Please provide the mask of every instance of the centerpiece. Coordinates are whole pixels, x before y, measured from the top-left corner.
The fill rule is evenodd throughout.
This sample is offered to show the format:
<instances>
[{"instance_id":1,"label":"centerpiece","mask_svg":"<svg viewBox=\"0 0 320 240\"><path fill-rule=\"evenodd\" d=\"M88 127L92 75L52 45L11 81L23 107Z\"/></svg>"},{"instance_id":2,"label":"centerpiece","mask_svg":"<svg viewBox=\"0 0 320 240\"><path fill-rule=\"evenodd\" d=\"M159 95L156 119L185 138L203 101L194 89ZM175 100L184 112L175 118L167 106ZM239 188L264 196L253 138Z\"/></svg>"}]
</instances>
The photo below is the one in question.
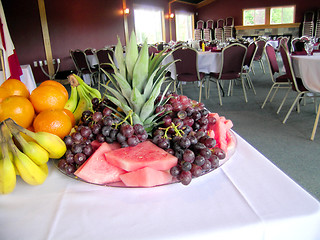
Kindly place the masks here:
<instances>
[{"instance_id":1,"label":"centerpiece","mask_svg":"<svg viewBox=\"0 0 320 240\"><path fill-rule=\"evenodd\" d=\"M184 185L188 185L194 177L198 177L219 167L221 160L225 159L229 149L235 149L235 139L230 131L232 127L232 122L217 114L211 113L205 108L204 104L190 99L186 96L176 94L169 90L170 83L166 86L162 85L166 79L167 68L173 63L162 65L163 59L169 54L163 51L156 55L149 56L147 43L145 41L139 53L134 32L132 32L124 57L120 39L115 49L115 57L117 65L111 60L114 73L110 74L104 71L109 81L105 86L106 92L102 98L92 98L89 105L93 108L83 111L79 121L73 132L64 138L67 150L63 158L58 161L57 165L61 171L70 176L79 178L87 182L101 185L135 187L151 187L179 181ZM77 75L72 75L80 80Z\"/></svg>"}]
</instances>

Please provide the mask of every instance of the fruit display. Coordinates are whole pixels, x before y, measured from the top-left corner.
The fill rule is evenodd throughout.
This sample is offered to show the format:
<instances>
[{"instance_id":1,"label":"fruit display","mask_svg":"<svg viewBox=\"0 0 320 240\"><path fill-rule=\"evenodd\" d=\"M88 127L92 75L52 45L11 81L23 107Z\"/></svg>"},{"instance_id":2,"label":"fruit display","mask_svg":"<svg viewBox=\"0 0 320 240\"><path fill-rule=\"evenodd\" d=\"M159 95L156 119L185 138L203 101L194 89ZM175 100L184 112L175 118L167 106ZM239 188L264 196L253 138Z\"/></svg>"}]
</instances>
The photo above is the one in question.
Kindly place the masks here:
<instances>
[{"instance_id":1,"label":"fruit display","mask_svg":"<svg viewBox=\"0 0 320 240\"><path fill-rule=\"evenodd\" d=\"M204 104L190 99L186 96L176 94L169 91L169 86L163 87L167 67L172 63L162 66L161 62L167 55L163 53L149 57L146 42L142 47L139 53L133 32L124 58L121 44L119 40L115 50L115 55L118 65L111 64L115 73L110 74L105 72L109 80L109 84L103 85L107 91L102 98L91 98L91 104L92 108L82 112L77 124L72 133L64 138L67 149L65 156L56 164L60 170L71 177L78 178L90 183L112 186L141 187L151 187L179 181L187 186L193 178L198 177L220 166L221 160L225 159L230 149L235 147L235 141L230 132L233 123L217 114L211 113L205 108Z\"/></svg>"},{"instance_id":2,"label":"fruit display","mask_svg":"<svg viewBox=\"0 0 320 240\"><path fill-rule=\"evenodd\" d=\"M15 123L12 119L9 118L0 123L0 139L1 147L0 170L0 192L3 194L7 194L13 191L16 185L16 175L18 175L27 183L31 185L40 185L45 181L48 175L48 168L47 163L50 158L61 158L64 154L66 150L66 147L62 139L55 135L50 133L42 132L35 133L28 130ZM24 139L21 135L22 132L34 140L29 142Z\"/></svg>"}]
</instances>

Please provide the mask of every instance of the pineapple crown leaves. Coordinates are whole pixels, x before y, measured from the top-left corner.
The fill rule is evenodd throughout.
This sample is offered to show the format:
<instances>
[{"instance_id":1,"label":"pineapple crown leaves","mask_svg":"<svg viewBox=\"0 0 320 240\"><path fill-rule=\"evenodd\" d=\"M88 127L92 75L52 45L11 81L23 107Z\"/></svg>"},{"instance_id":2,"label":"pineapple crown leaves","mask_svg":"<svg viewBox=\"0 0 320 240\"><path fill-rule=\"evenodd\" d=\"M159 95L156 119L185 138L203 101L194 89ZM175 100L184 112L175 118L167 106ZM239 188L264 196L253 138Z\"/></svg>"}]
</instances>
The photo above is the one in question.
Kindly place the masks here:
<instances>
[{"instance_id":1,"label":"pineapple crown leaves","mask_svg":"<svg viewBox=\"0 0 320 240\"><path fill-rule=\"evenodd\" d=\"M135 34L132 32L126 51L125 58L123 53L123 49L119 37L115 52L115 61L111 60L111 65L114 71L112 74L108 73L102 69L113 86L101 85L106 88L106 97L117 106L121 107L123 111L126 115L131 114L133 119L134 123L139 123L151 129L153 124L157 124L152 121L156 118L154 113L155 107L155 101L161 91L161 86L166 79L165 75L169 66L175 62L172 62L162 66L162 61L168 54L165 50L154 56L149 56L148 49L148 43L145 41L139 53L138 50ZM167 91L168 87L164 90Z\"/></svg>"}]
</instances>

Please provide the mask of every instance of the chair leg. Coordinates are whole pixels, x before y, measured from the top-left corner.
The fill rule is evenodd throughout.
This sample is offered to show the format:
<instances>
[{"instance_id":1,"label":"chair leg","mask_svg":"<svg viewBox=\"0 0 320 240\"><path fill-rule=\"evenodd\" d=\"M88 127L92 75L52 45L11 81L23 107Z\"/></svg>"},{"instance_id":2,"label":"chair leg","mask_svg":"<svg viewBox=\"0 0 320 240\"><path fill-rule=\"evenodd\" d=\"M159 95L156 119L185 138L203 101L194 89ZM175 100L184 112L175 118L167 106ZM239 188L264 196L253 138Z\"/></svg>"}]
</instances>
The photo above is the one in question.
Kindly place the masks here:
<instances>
[{"instance_id":1,"label":"chair leg","mask_svg":"<svg viewBox=\"0 0 320 240\"><path fill-rule=\"evenodd\" d=\"M261 107L261 109L263 109L272 91L275 85L276 84L273 84L266 97ZM270 101L271 103L271 100Z\"/></svg>"},{"instance_id":2,"label":"chair leg","mask_svg":"<svg viewBox=\"0 0 320 240\"><path fill-rule=\"evenodd\" d=\"M313 142L315 135L316 131L319 120L320 112L320 104L319 104L317 113L314 124L311 136L310 140L311 139Z\"/></svg>"},{"instance_id":3,"label":"chair leg","mask_svg":"<svg viewBox=\"0 0 320 240\"><path fill-rule=\"evenodd\" d=\"M206 99L208 99L210 94L210 80L208 80L206 92Z\"/></svg>"},{"instance_id":4,"label":"chair leg","mask_svg":"<svg viewBox=\"0 0 320 240\"><path fill-rule=\"evenodd\" d=\"M280 111L288 95L290 91L290 88L288 88L288 90L281 103L277 111L277 113L278 115Z\"/></svg>"},{"instance_id":5,"label":"chair leg","mask_svg":"<svg viewBox=\"0 0 320 240\"><path fill-rule=\"evenodd\" d=\"M265 74L265 70L264 65L262 59L260 59L259 62L264 74Z\"/></svg>"},{"instance_id":6,"label":"chair leg","mask_svg":"<svg viewBox=\"0 0 320 240\"><path fill-rule=\"evenodd\" d=\"M180 84L180 88L181 94L182 96L183 94L182 82L178 83Z\"/></svg>"},{"instance_id":7,"label":"chair leg","mask_svg":"<svg viewBox=\"0 0 320 240\"><path fill-rule=\"evenodd\" d=\"M218 78L216 82L217 85L218 93L220 104L221 107L222 105L222 98L221 97L220 86Z\"/></svg>"},{"instance_id":8,"label":"chair leg","mask_svg":"<svg viewBox=\"0 0 320 240\"><path fill-rule=\"evenodd\" d=\"M249 73L247 74L246 75L247 81L249 82L252 89L255 95L256 95L256 92L253 84L250 77Z\"/></svg>"},{"instance_id":9,"label":"chair leg","mask_svg":"<svg viewBox=\"0 0 320 240\"><path fill-rule=\"evenodd\" d=\"M231 80L230 79L228 88L228 92L227 96L232 96L230 95L231 91L232 85L233 80Z\"/></svg>"},{"instance_id":10,"label":"chair leg","mask_svg":"<svg viewBox=\"0 0 320 240\"><path fill-rule=\"evenodd\" d=\"M286 116L283 121L283 124L285 124L285 123L292 111L293 107L297 104L298 104L299 107L299 103L297 103L299 99L301 98L299 97L303 94L302 93L298 93L298 94L295 99L288 112Z\"/></svg>"},{"instance_id":11,"label":"chair leg","mask_svg":"<svg viewBox=\"0 0 320 240\"><path fill-rule=\"evenodd\" d=\"M279 84L275 89L275 90L271 98L270 97L270 102L272 102L277 92L280 87Z\"/></svg>"},{"instance_id":12,"label":"chair leg","mask_svg":"<svg viewBox=\"0 0 320 240\"><path fill-rule=\"evenodd\" d=\"M199 89L200 87L199 92L199 101L198 101L200 104L201 100L202 92L202 88L203 80L200 81L200 85Z\"/></svg>"},{"instance_id":13,"label":"chair leg","mask_svg":"<svg viewBox=\"0 0 320 240\"><path fill-rule=\"evenodd\" d=\"M248 102L246 92L243 78L241 78L241 81L244 95L245 100L246 104Z\"/></svg>"},{"instance_id":14,"label":"chair leg","mask_svg":"<svg viewBox=\"0 0 320 240\"><path fill-rule=\"evenodd\" d=\"M255 67L251 66L251 70L253 74L254 75L255 75L254 68Z\"/></svg>"}]
</instances>

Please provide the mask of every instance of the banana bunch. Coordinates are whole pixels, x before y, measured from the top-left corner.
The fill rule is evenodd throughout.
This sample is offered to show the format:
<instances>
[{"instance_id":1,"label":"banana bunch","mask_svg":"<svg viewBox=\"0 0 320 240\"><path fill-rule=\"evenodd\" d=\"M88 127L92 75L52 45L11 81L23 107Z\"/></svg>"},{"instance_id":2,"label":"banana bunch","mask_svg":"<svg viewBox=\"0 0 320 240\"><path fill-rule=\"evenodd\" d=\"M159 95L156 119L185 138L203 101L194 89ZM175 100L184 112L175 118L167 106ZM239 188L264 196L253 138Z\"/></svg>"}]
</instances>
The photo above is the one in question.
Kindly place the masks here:
<instances>
[{"instance_id":1,"label":"banana bunch","mask_svg":"<svg viewBox=\"0 0 320 240\"><path fill-rule=\"evenodd\" d=\"M66 103L64 108L70 110L73 114L75 118L75 119L77 123L80 119L84 111L93 109L92 108L92 99L95 98L101 99L101 94L98 89L93 88L88 85L78 76L74 74L68 75L68 79L70 83L71 89L70 96L67 102Z\"/></svg>"},{"instance_id":2,"label":"banana bunch","mask_svg":"<svg viewBox=\"0 0 320 240\"><path fill-rule=\"evenodd\" d=\"M4 120L0 125L0 142L1 146L0 165L0 194L6 194L11 193L14 189L16 185L16 175L19 175L27 183L31 185L40 185L45 181L48 175L48 167L47 163L50 158L61 158L66 151L66 146L63 140L57 136L50 133L42 132L35 133L28 130L15 123L11 118ZM35 140L28 142L22 137L21 132Z\"/></svg>"}]
</instances>

